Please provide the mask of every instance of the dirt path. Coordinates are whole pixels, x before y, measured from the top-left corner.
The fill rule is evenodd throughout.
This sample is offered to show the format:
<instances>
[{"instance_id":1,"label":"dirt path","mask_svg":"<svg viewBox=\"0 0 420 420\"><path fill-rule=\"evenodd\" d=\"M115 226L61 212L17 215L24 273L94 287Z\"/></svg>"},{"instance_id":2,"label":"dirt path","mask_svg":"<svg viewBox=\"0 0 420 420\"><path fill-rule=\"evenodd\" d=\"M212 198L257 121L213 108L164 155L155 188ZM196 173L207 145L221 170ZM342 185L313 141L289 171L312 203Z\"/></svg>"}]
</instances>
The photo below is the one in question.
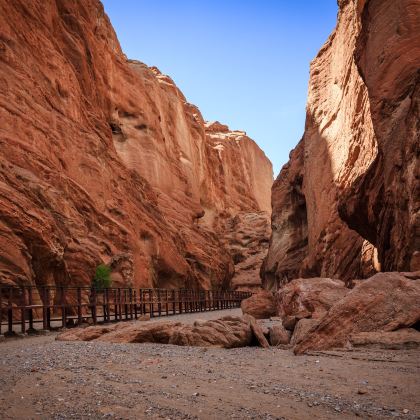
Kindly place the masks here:
<instances>
[{"instance_id":1,"label":"dirt path","mask_svg":"<svg viewBox=\"0 0 420 420\"><path fill-rule=\"evenodd\" d=\"M203 349L151 344L121 344L74 342L56 342L54 335L46 336L4 341L0 343L0 418L30 419L35 418L111 418L134 419L151 418L174 419L223 419L227 418L248 419L267 419L284 418L289 419L372 418L420 418L420 381L420 351L368 351L336 352L295 357L290 351L273 348L266 350L260 348L222 349ZM239 314L239 310L174 316L169 319L190 322L198 318L217 318L228 313Z\"/></svg>"}]
</instances>

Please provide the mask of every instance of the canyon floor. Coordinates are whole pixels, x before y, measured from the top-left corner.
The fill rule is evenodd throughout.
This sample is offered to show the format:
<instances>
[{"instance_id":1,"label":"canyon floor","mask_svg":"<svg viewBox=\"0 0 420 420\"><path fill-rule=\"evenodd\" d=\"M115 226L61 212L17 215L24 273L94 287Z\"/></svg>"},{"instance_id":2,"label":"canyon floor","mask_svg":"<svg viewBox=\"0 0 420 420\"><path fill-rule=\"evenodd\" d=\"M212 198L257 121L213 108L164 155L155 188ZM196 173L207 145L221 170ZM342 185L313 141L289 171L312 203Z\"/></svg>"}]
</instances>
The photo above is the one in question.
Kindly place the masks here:
<instances>
[{"instance_id":1,"label":"canyon floor","mask_svg":"<svg viewBox=\"0 0 420 420\"><path fill-rule=\"evenodd\" d=\"M275 348L266 349L252 347L235 349L195 348L150 344L120 344L55 341L55 334L44 336L4 340L0 345L0 419L67 418L107 418L130 419L152 418L173 419L214 419L235 418L242 419L377 418L420 418L420 404L418 397L420 390L420 352L416 350L365 350L319 353L295 357L290 350ZM191 322L196 319L215 319L227 314L239 315L240 309L174 316L170 319ZM148 322L158 322L166 319L160 318Z\"/></svg>"}]
</instances>

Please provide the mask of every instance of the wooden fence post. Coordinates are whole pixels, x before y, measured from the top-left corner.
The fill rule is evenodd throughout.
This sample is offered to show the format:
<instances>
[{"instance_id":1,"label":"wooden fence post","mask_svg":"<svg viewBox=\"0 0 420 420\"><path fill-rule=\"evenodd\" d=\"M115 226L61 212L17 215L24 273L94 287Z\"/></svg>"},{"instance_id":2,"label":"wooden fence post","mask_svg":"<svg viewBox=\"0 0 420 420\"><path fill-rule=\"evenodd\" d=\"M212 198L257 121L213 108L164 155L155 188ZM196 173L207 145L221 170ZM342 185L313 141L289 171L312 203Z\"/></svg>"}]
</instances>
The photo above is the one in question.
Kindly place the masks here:
<instances>
[{"instance_id":1,"label":"wooden fence post","mask_svg":"<svg viewBox=\"0 0 420 420\"><path fill-rule=\"evenodd\" d=\"M50 294L50 290L48 286L46 286L46 294L47 308L46 312L47 328L49 331L51 328L51 313Z\"/></svg>"},{"instance_id":2,"label":"wooden fence post","mask_svg":"<svg viewBox=\"0 0 420 420\"><path fill-rule=\"evenodd\" d=\"M9 290L8 303L8 308L7 312L8 316L8 330L7 334L9 335L13 335L13 309L12 304L13 292L13 288L10 288Z\"/></svg>"},{"instance_id":3,"label":"wooden fence post","mask_svg":"<svg viewBox=\"0 0 420 420\"><path fill-rule=\"evenodd\" d=\"M129 315L127 299L127 289L123 289L123 291L124 313L125 320L127 320L129 319Z\"/></svg>"},{"instance_id":4,"label":"wooden fence post","mask_svg":"<svg viewBox=\"0 0 420 420\"><path fill-rule=\"evenodd\" d=\"M79 327L82 323L82 303L81 288L79 287L77 287L77 309L78 323Z\"/></svg>"},{"instance_id":5,"label":"wooden fence post","mask_svg":"<svg viewBox=\"0 0 420 420\"><path fill-rule=\"evenodd\" d=\"M145 315L146 313L145 295L145 293L143 289L141 289L141 294L142 310L142 315Z\"/></svg>"},{"instance_id":6,"label":"wooden fence post","mask_svg":"<svg viewBox=\"0 0 420 420\"><path fill-rule=\"evenodd\" d=\"M136 320L138 319L138 315L137 298L137 292L134 288L133 292L134 304L134 316Z\"/></svg>"},{"instance_id":7,"label":"wooden fence post","mask_svg":"<svg viewBox=\"0 0 420 420\"><path fill-rule=\"evenodd\" d=\"M20 288L21 292L20 300L21 310L21 332L23 335L26 331L26 324L25 313L26 301L26 297L25 288L23 287Z\"/></svg>"},{"instance_id":8,"label":"wooden fence post","mask_svg":"<svg viewBox=\"0 0 420 420\"><path fill-rule=\"evenodd\" d=\"M119 319L121 322L123 315L122 296L121 292L121 288L118 288L118 305Z\"/></svg>"},{"instance_id":9,"label":"wooden fence post","mask_svg":"<svg viewBox=\"0 0 420 420\"><path fill-rule=\"evenodd\" d=\"M96 309L97 299L96 292L96 288L92 288L91 298L92 300L91 309L91 313L94 326L95 325L97 324L97 314Z\"/></svg>"},{"instance_id":10,"label":"wooden fence post","mask_svg":"<svg viewBox=\"0 0 420 420\"><path fill-rule=\"evenodd\" d=\"M129 306L130 318L132 321L133 317L133 291L131 287L129 290Z\"/></svg>"},{"instance_id":11,"label":"wooden fence post","mask_svg":"<svg viewBox=\"0 0 420 420\"><path fill-rule=\"evenodd\" d=\"M161 315L161 311L162 313L161 308L162 310L161 305L161 290L159 289L157 290L158 306L158 314L159 318Z\"/></svg>"},{"instance_id":12,"label":"wooden fence post","mask_svg":"<svg viewBox=\"0 0 420 420\"><path fill-rule=\"evenodd\" d=\"M172 301L172 305L173 315L177 314L176 313L176 304L175 299L176 301L176 295L175 290L172 290L172 298L171 296Z\"/></svg>"},{"instance_id":13,"label":"wooden fence post","mask_svg":"<svg viewBox=\"0 0 420 420\"><path fill-rule=\"evenodd\" d=\"M29 323L28 333L31 333L35 331L33 324L33 308L32 310L33 302L32 288L31 285L28 289L28 302L30 307L28 311L28 315ZM1 320L1 316L0 318Z\"/></svg>"},{"instance_id":14,"label":"wooden fence post","mask_svg":"<svg viewBox=\"0 0 420 420\"><path fill-rule=\"evenodd\" d=\"M60 288L60 295L61 309L62 327L65 328L66 326L66 317L65 298L65 290L63 286L61 287Z\"/></svg>"},{"instance_id":15,"label":"wooden fence post","mask_svg":"<svg viewBox=\"0 0 420 420\"><path fill-rule=\"evenodd\" d=\"M114 316L114 320L117 321L118 319L118 314L117 297L117 289L113 289L113 296Z\"/></svg>"},{"instance_id":16,"label":"wooden fence post","mask_svg":"<svg viewBox=\"0 0 420 420\"><path fill-rule=\"evenodd\" d=\"M154 315L154 301L153 303L154 297L152 291L152 289L147 289L149 305L149 309L150 317L153 317Z\"/></svg>"},{"instance_id":17,"label":"wooden fence post","mask_svg":"<svg viewBox=\"0 0 420 420\"><path fill-rule=\"evenodd\" d=\"M104 298L105 302L104 309L104 322L109 322L111 321L110 314L110 303L109 288L106 288L105 290L105 294Z\"/></svg>"}]
</instances>

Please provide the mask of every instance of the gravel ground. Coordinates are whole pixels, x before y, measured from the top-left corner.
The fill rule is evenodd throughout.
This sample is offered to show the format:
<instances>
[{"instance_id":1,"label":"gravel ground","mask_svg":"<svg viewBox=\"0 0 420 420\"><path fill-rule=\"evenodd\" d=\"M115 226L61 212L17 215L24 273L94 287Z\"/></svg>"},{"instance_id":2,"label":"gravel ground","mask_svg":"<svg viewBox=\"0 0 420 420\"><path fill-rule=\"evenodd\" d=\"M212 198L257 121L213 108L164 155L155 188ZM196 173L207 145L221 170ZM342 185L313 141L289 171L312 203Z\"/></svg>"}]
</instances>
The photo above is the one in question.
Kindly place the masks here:
<instances>
[{"instance_id":1,"label":"gravel ground","mask_svg":"<svg viewBox=\"0 0 420 420\"><path fill-rule=\"evenodd\" d=\"M45 336L3 340L0 344L0 419L21 419L108 418L131 419L155 418L168 419L280 419L381 418L420 418L419 385L420 364L419 351L370 350L341 352L327 352L295 357L291 351L275 348L206 349L150 344L121 344L55 341L55 334ZM196 319L213 319L229 314L240 314L240 310L223 311L173 316L169 320L191 322ZM149 322L160 322L168 319L161 318Z\"/></svg>"}]
</instances>

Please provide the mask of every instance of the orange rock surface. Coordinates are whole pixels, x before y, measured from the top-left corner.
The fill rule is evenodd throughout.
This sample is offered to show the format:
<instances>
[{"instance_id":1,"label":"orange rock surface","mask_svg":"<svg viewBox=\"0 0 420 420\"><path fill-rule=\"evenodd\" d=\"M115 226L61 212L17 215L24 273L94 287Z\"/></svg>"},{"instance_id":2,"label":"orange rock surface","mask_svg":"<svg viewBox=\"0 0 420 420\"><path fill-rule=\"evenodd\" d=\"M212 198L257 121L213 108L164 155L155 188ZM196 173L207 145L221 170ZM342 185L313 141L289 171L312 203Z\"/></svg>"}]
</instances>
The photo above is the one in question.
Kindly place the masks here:
<instances>
[{"instance_id":1,"label":"orange rock surface","mask_svg":"<svg viewBox=\"0 0 420 420\"><path fill-rule=\"evenodd\" d=\"M319 324L308 333L304 337L295 349L295 353L302 353L308 350L323 350L338 347L345 347L349 345L352 336L359 333L390 332L413 326L418 328L418 324L420 320L420 273L413 279L411 274L406 277L405 273L378 273L372 277L362 282L334 304L321 320ZM369 335L364 338L369 342Z\"/></svg>"},{"instance_id":2,"label":"orange rock surface","mask_svg":"<svg viewBox=\"0 0 420 420\"><path fill-rule=\"evenodd\" d=\"M224 223L239 212L270 212L271 164L257 145L242 132L235 132L218 123L205 123L198 109L190 104L168 76L137 61L127 60L100 2L96 0L54 1L0 0L0 283L5 284L89 284L96 266L102 262L112 264L114 284L160 287L230 287L234 269L232 257L221 240Z\"/></svg>"},{"instance_id":3,"label":"orange rock surface","mask_svg":"<svg viewBox=\"0 0 420 420\"><path fill-rule=\"evenodd\" d=\"M296 279L286 285L276 293L277 313L283 319L286 317L294 317L298 319L307 318L320 319L326 314L333 305L346 296L349 291L342 281L325 278L312 278L308 279Z\"/></svg>"},{"instance_id":4,"label":"orange rock surface","mask_svg":"<svg viewBox=\"0 0 420 420\"><path fill-rule=\"evenodd\" d=\"M414 271L419 269L420 246L419 241L420 218L419 167L418 161L419 151L420 82L418 69L420 60L420 3L416 0L370 0L340 0L337 26L311 64L305 131L301 142L291 154L289 163L284 166L273 187L272 235L268 254L262 270L265 287L274 289L297 277L331 277L348 281L354 278L366 278L378 271Z\"/></svg>"},{"instance_id":5,"label":"orange rock surface","mask_svg":"<svg viewBox=\"0 0 420 420\"><path fill-rule=\"evenodd\" d=\"M243 317L227 316L220 319L201 322L197 321L192 325L187 325L180 322L167 322L145 323L140 322L126 323L117 323L111 326L93 326L85 328L78 328L62 332L55 338L60 341L96 341L118 343L155 343L185 346L231 348L244 347L257 344L265 348L269 347L261 328L252 316L247 315Z\"/></svg>"},{"instance_id":6,"label":"orange rock surface","mask_svg":"<svg viewBox=\"0 0 420 420\"><path fill-rule=\"evenodd\" d=\"M246 299L241 302L241 309L244 314L248 314L252 316L257 319L262 319L269 318L276 315L277 311L276 305L276 301L274 295L270 292L263 290L259 292L254 294L250 297Z\"/></svg>"}]
</instances>

